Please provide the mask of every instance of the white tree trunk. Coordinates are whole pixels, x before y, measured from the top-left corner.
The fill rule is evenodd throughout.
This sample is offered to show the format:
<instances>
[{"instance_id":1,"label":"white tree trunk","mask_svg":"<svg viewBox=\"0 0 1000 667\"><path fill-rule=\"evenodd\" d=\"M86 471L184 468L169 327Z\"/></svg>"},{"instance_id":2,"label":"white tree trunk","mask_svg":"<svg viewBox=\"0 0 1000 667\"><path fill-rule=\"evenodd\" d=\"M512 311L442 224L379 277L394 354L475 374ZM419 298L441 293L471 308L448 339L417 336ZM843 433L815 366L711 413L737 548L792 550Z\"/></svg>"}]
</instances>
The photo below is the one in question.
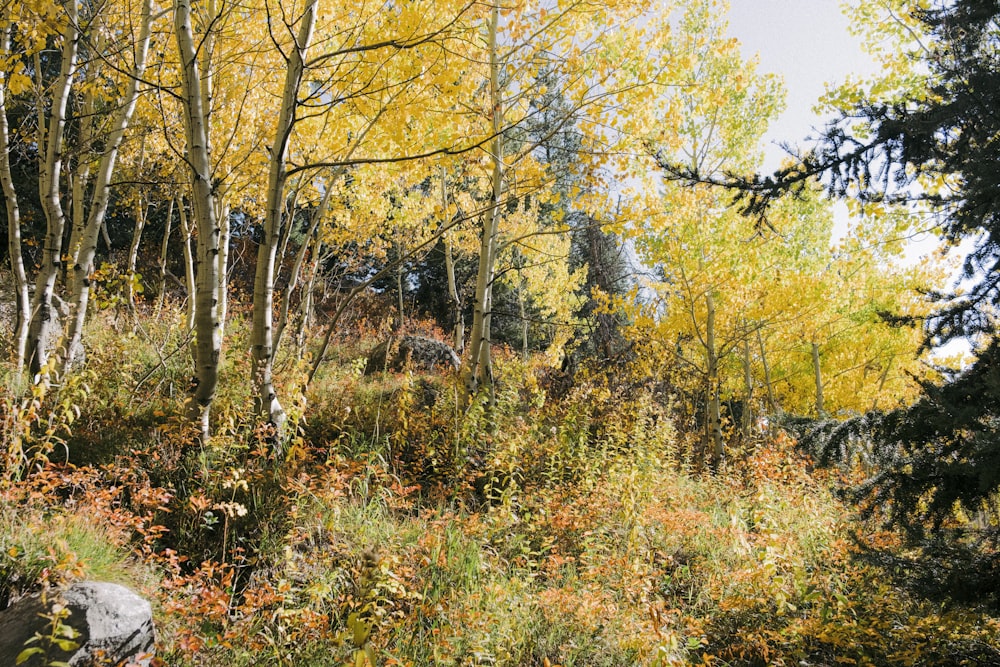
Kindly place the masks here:
<instances>
[{"instance_id":1,"label":"white tree trunk","mask_svg":"<svg viewBox=\"0 0 1000 667\"><path fill-rule=\"evenodd\" d=\"M316 280L320 272L323 245L320 237L316 236L312 241L311 267L308 280L303 289L299 304L299 320L295 338L296 352L296 358L301 359L305 353L306 331L311 324Z\"/></svg>"},{"instance_id":2,"label":"white tree trunk","mask_svg":"<svg viewBox=\"0 0 1000 667\"><path fill-rule=\"evenodd\" d=\"M137 257L143 231L148 215L148 205L144 196L140 195L134 205L134 224L133 233L126 264L126 304L130 310L135 308L135 290Z\"/></svg>"},{"instance_id":3,"label":"white tree trunk","mask_svg":"<svg viewBox=\"0 0 1000 667\"><path fill-rule=\"evenodd\" d=\"M79 115L80 128L78 142L78 155L76 167L71 176L70 188L71 192L72 218L68 258L72 271L67 271L66 282L67 292L75 297L78 291L79 269L79 259L84 240L87 220L86 192L95 158L90 154L96 117L96 87L86 87ZM105 47L105 31L99 29L95 34L93 48L96 53L102 53Z\"/></svg>"},{"instance_id":4,"label":"white tree trunk","mask_svg":"<svg viewBox=\"0 0 1000 667\"><path fill-rule=\"evenodd\" d=\"M172 229L172 216L175 203L175 199L172 197L169 201L161 244L158 266L158 281L157 304L155 310L157 317L161 312L165 296L167 272L167 255L169 247L169 240Z\"/></svg>"},{"instance_id":5,"label":"white tree trunk","mask_svg":"<svg viewBox=\"0 0 1000 667\"><path fill-rule=\"evenodd\" d=\"M88 216L80 236L72 274L73 310L67 337L68 341L64 367L69 369L82 351L82 334L89 300L90 276L93 272L99 234L104 224L110 197L110 185L120 146L136 106L139 90L139 82L145 71L151 32L151 0L145 0L141 11L139 36L135 46L135 59L132 72L121 107L117 111L105 141L105 148L98 164ZM82 206L82 200L74 203L74 207Z\"/></svg>"},{"instance_id":6,"label":"white tree trunk","mask_svg":"<svg viewBox=\"0 0 1000 667\"><path fill-rule=\"evenodd\" d=\"M298 94L304 71L304 56L312 36L318 0L309 0L305 6L295 43L289 51L281 108L278 117L271 153L263 235L258 251L254 290L253 321L251 344L255 406L257 414L264 416L275 428L280 442L286 416L273 385L273 363L275 351L273 341L273 300L276 253L281 232L285 202L286 161L298 103Z\"/></svg>"},{"instance_id":7,"label":"white tree trunk","mask_svg":"<svg viewBox=\"0 0 1000 667\"><path fill-rule=\"evenodd\" d=\"M298 284L309 248L314 248L312 259L316 262L321 243L315 239L318 227L328 208L331 194L333 189L328 186L319 205L313 212L310 219L310 226L305 238L297 251L290 273L288 282L281 294L281 308L278 321L275 330L273 345L275 351L278 349L290 316L291 297ZM314 273L312 273L307 288L304 288L300 297L300 304L311 298L311 289ZM303 315L309 312L307 308Z\"/></svg>"},{"instance_id":8,"label":"white tree trunk","mask_svg":"<svg viewBox=\"0 0 1000 667\"><path fill-rule=\"evenodd\" d=\"M16 361L15 372L18 376L24 369L29 322L31 311L27 277L25 272L21 246L20 213L16 191L14 187L10 163L9 128L6 105L6 83L4 71L0 68L0 182L4 195L7 219L8 253L16 291L16 320L14 328L14 353ZM0 34L0 52L9 52L10 44L10 27L6 20L7 7L3 12L3 28Z\"/></svg>"},{"instance_id":9,"label":"white tree trunk","mask_svg":"<svg viewBox=\"0 0 1000 667\"><path fill-rule=\"evenodd\" d=\"M188 405L189 416L199 424L203 441L207 441L210 435L210 410L217 388L222 339L218 297L219 281L218 263L221 230L216 215L216 197L213 189L208 130L208 114L192 26L191 0L176 0L174 28L182 74L181 96L187 148L187 158L191 176L194 225L197 233L197 268L195 298L195 320L196 382Z\"/></svg>"},{"instance_id":10,"label":"white tree trunk","mask_svg":"<svg viewBox=\"0 0 1000 667\"><path fill-rule=\"evenodd\" d=\"M449 294L449 306L451 310L451 319L454 349L461 356L464 349L464 315L459 291L457 285L454 257L450 233L446 233L443 238L446 274ZM448 201L444 170L442 167L441 178L442 211L447 211Z\"/></svg>"},{"instance_id":11,"label":"white tree trunk","mask_svg":"<svg viewBox=\"0 0 1000 667\"><path fill-rule=\"evenodd\" d=\"M404 272L405 262L400 260L397 265L396 270L396 284L398 317L396 327L397 332L402 333L405 323L404 282ZM401 259L405 254L405 245L400 241L396 243L397 254Z\"/></svg>"},{"instance_id":12,"label":"white tree trunk","mask_svg":"<svg viewBox=\"0 0 1000 667\"><path fill-rule=\"evenodd\" d=\"M744 438L748 438L752 430L754 416L752 407L753 403L753 380L749 339L745 336L742 342L742 360L744 375L744 387L745 395L743 409L741 417L741 431Z\"/></svg>"},{"instance_id":13,"label":"white tree trunk","mask_svg":"<svg viewBox=\"0 0 1000 667\"><path fill-rule=\"evenodd\" d=\"M65 217L60 198L60 179L63 161L63 143L68 103L76 69L79 37L79 14L76 0L68 0L65 5L67 20L63 30L60 72L54 86L47 123L42 120L43 106L39 106L39 128L44 131L39 146L42 151L39 173L39 189L46 221L46 233L41 264L36 280L36 288L32 306L32 316L28 334L27 353L32 374L38 374L45 368L54 339L58 334L52 304L56 282L62 267L62 242L65 225Z\"/></svg>"},{"instance_id":14,"label":"white tree trunk","mask_svg":"<svg viewBox=\"0 0 1000 667\"><path fill-rule=\"evenodd\" d=\"M811 351L814 375L816 397L815 406L818 417L822 418L826 416L824 401L822 372L821 369L819 344L814 341L811 345Z\"/></svg>"},{"instance_id":15,"label":"white tree trunk","mask_svg":"<svg viewBox=\"0 0 1000 667\"><path fill-rule=\"evenodd\" d=\"M194 232L188 218L186 205L183 197L181 197L178 204L179 223L182 239L182 249L184 258L185 284L187 292L186 306L186 331L189 333L194 331L196 318L195 297L196 293L195 254L192 248ZM193 357L196 361L196 353Z\"/></svg>"},{"instance_id":16,"label":"white tree trunk","mask_svg":"<svg viewBox=\"0 0 1000 667\"><path fill-rule=\"evenodd\" d=\"M86 210L85 201L87 186L90 180L91 162L88 155L81 154L78 159L76 168L70 175L71 228L69 240L68 261L73 270L67 271L66 280L67 293L76 294L76 280L78 263L86 222ZM86 120L81 121L80 140L80 152L85 153L90 143L90 132L93 124L89 121L94 112L92 98L93 94L89 89L84 99L82 112Z\"/></svg>"},{"instance_id":17,"label":"white tree trunk","mask_svg":"<svg viewBox=\"0 0 1000 667\"><path fill-rule=\"evenodd\" d=\"M444 242L445 263L449 294L449 304L451 311L451 318L453 345L457 354L462 355L464 348L465 326L463 307L457 285L453 246L449 235L445 235Z\"/></svg>"},{"instance_id":18,"label":"white tree trunk","mask_svg":"<svg viewBox=\"0 0 1000 667\"><path fill-rule=\"evenodd\" d=\"M225 329L228 321L228 278L231 230L230 225L230 207L224 200L226 196L225 189L220 187L215 193L216 211L216 217L219 231L217 245L218 251L216 257L216 274L217 278L216 289L216 297L218 305L219 331L220 340L224 338Z\"/></svg>"},{"instance_id":19,"label":"white tree trunk","mask_svg":"<svg viewBox=\"0 0 1000 667\"><path fill-rule=\"evenodd\" d=\"M467 400L482 388L488 389L492 397L494 389L490 342L490 332L494 270L504 173L502 128L503 120L502 102L500 96L500 67L497 48L497 35L499 23L499 4L493 4L489 29L490 75L490 99L492 107L492 123L493 139L490 145L492 164L492 200L484 215L482 226L473 322L466 366L462 371Z\"/></svg>"},{"instance_id":20,"label":"white tree trunk","mask_svg":"<svg viewBox=\"0 0 1000 667\"><path fill-rule=\"evenodd\" d=\"M760 329L757 329L757 339L764 377L764 380L767 393L769 409L773 415L780 416L780 412L776 399L770 371L770 367L767 359L765 347Z\"/></svg>"}]
</instances>

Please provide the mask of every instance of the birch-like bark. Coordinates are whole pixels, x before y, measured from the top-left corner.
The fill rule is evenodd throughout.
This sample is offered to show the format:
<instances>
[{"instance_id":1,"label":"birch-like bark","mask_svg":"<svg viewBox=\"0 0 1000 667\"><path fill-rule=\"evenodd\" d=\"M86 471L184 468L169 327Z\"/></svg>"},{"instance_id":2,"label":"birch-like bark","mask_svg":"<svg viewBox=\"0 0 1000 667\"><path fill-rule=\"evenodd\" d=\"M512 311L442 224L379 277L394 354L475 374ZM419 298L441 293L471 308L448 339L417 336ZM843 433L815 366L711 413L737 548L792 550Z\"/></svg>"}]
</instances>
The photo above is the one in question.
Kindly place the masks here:
<instances>
[{"instance_id":1,"label":"birch-like bark","mask_svg":"<svg viewBox=\"0 0 1000 667\"><path fill-rule=\"evenodd\" d=\"M311 266L308 282L304 288L302 297L299 304L299 320L296 335L296 358L301 359L304 354L306 338L305 331L311 323L315 290L315 285L322 263L322 239L317 235L312 241Z\"/></svg>"},{"instance_id":2,"label":"birch-like bark","mask_svg":"<svg viewBox=\"0 0 1000 667\"><path fill-rule=\"evenodd\" d=\"M218 223L218 234L216 262L216 297L218 305L219 331L220 339L224 338L225 329L228 321L228 279L231 231L230 208L229 204L224 201L227 194L224 187L220 187L215 193L216 211L215 219Z\"/></svg>"},{"instance_id":3,"label":"birch-like bark","mask_svg":"<svg viewBox=\"0 0 1000 667\"><path fill-rule=\"evenodd\" d=\"M67 271L66 286L68 293L77 294L77 268L87 219L85 200L92 164L89 153L92 138L95 101L94 88L90 87L85 93L81 108L81 114L79 142L79 156L76 168L70 177L71 203L71 226L68 259L70 265L74 270Z\"/></svg>"},{"instance_id":4,"label":"birch-like bark","mask_svg":"<svg viewBox=\"0 0 1000 667\"><path fill-rule=\"evenodd\" d=\"M93 273L99 234L104 225L110 198L110 186L121 143L129 125L136 106L139 92L139 80L144 76L151 34L152 0L145 0L141 9L139 33L135 48L135 60L122 105L117 111L105 140L105 147L94 176L94 186L88 216L80 236L72 273L72 290L73 306L69 329L67 333L68 344L63 369L69 369L78 359L83 350L82 335L89 301L90 277ZM74 201L74 207L82 206L82 201Z\"/></svg>"},{"instance_id":5,"label":"birch-like bark","mask_svg":"<svg viewBox=\"0 0 1000 667\"><path fill-rule=\"evenodd\" d=\"M519 315L521 320L522 336L522 360L527 361L529 357L529 324L527 316L524 292L525 287L523 284L518 288L517 293L519 308Z\"/></svg>"},{"instance_id":6,"label":"birch-like bark","mask_svg":"<svg viewBox=\"0 0 1000 667\"><path fill-rule=\"evenodd\" d=\"M873 411L878 409L878 400L885 386L894 360L895 355L891 355L887 361L884 369L880 376L878 388L872 400L872 405L870 409Z\"/></svg>"},{"instance_id":7,"label":"birch-like bark","mask_svg":"<svg viewBox=\"0 0 1000 667\"><path fill-rule=\"evenodd\" d=\"M451 310L451 319L453 338L453 346L456 352L461 356L464 348L464 317L461 300L457 285L455 266L450 232L443 237L445 265L449 297L449 306ZM444 170L442 167L441 180L442 210L447 211L448 201Z\"/></svg>"},{"instance_id":8,"label":"birch-like bark","mask_svg":"<svg viewBox=\"0 0 1000 667\"><path fill-rule=\"evenodd\" d=\"M465 324L463 309L460 294L457 287L453 245L449 234L444 237L444 245L445 263L449 294L449 304L451 311L451 318L453 345L456 352L461 356L464 350Z\"/></svg>"},{"instance_id":9,"label":"birch-like bark","mask_svg":"<svg viewBox=\"0 0 1000 667\"><path fill-rule=\"evenodd\" d=\"M134 204L134 223L133 232L126 264L126 303L130 310L135 308L135 283L137 279L136 272L137 257L142 234L148 215L148 206L144 196L140 195Z\"/></svg>"},{"instance_id":10,"label":"birch-like bark","mask_svg":"<svg viewBox=\"0 0 1000 667\"><path fill-rule=\"evenodd\" d=\"M208 132L208 117L192 25L191 0L176 0L174 28L182 75L181 96L187 148L187 161L191 176L194 226L197 232L197 268L195 298L195 320L196 380L188 408L190 418L198 423L203 441L207 441L210 435L210 409L216 393L222 340L218 298L218 259L221 230L216 215L216 197L213 189Z\"/></svg>"},{"instance_id":11,"label":"birch-like bark","mask_svg":"<svg viewBox=\"0 0 1000 667\"><path fill-rule=\"evenodd\" d=\"M169 201L161 244L158 266L158 280L157 303L155 310L157 317L161 312L165 297L167 273L167 257L169 246L169 240L172 229L172 216L175 203L175 199L172 197Z\"/></svg>"},{"instance_id":12,"label":"birch-like bark","mask_svg":"<svg viewBox=\"0 0 1000 667\"><path fill-rule=\"evenodd\" d=\"M295 43L289 53L281 107L277 121L271 155L263 234L258 251L254 290L253 321L251 344L255 408L258 415L264 416L276 428L278 441L282 440L282 431L286 416L273 385L274 342L273 337L273 300L276 253L283 223L284 195L288 147L295 121L299 91L304 71L304 57L312 36L318 0L309 0L305 6Z\"/></svg>"},{"instance_id":13,"label":"birch-like bark","mask_svg":"<svg viewBox=\"0 0 1000 667\"><path fill-rule=\"evenodd\" d=\"M62 244L65 227L65 217L60 198L60 179L63 161L63 143L68 103L76 70L79 38L79 16L77 0L68 0L65 4L67 19L63 29L60 72L52 88L53 92L47 122L42 121L43 107L39 106L39 127L44 130L44 141L38 142L42 152L39 173L39 190L46 221L46 231L41 264L37 277L27 344L27 352L31 374L38 374L46 367L54 338L58 335L52 305L56 282L62 268Z\"/></svg>"},{"instance_id":14,"label":"birch-like bark","mask_svg":"<svg viewBox=\"0 0 1000 667\"><path fill-rule=\"evenodd\" d=\"M820 352L818 343L814 342L811 345L811 351L814 375L816 398L815 406L818 417L822 418L826 416L824 403L823 386L820 358Z\"/></svg>"},{"instance_id":15,"label":"birch-like bark","mask_svg":"<svg viewBox=\"0 0 1000 667\"><path fill-rule=\"evenodd\" d=\"M320 223L327 211L333 189L328 186L318 207L312 212L308 233L296 253L287 283L281 293L280 303L281 307L277 324L275 330L273 345L274 351L278 349L290 316L291 297L298 284L309 248L316 246L312 255L314 263L318 257L319 243L313 241ZM299 301L308 300L312 295L308 293L311 289L312 281L311 275L308 288L304 289Z\"/></svg>"},{"instance_id":16,"label":"birch-like bark","mask_svg":"<svg viewBox=\"0 0 1000 667\"><path fill-rule=\"evenodd\" d=\"M15 374L20 375L24 367L31 307L28 286L28 281L24 266L21 244L20 213L16 190L14 186L10 164L9 125L7 116L6 99L7 84L4 71L0 68L0 182L4 195L7 219L8 253L16 291L16 317L13 342L15 362ZM0 35L0 52L9 52L11 28L4 15L4 26Z\"/></svg>"},{"instance_id":17,"label":"birch-like bark","mask_svg":"<svg viewBox=\"0 0 1000 667\"><path fill-rule=\"evenodd\" d=\"M396 326L397 332L402 333L405 324L404 315L404 310L405 306L404 299L404 272L405 262L400 261L396 268L396 284L398 317ZM404 245L401 241L396 243L397 253L400 258L406 255Z\"/></svg>"},{"instance_id":18,"label":"birch-like bark","mask_svg":"<svg viewBox=\"0 0 1000 667\"><path fill-rule=\"evenodd\" d=\"M760 330L759 328L756 334L762 365L766 390L768 399L769 408L772 414L776 416L780 416L780 412L776 399L768 361L763 340Z\"/></svg>"},{"instance_id":19,"label":"birch-like bark","mask_svg":"<svg viewBox=\"0 0 1000 667\"><path fill-rule=\"evenodd\" d=\"M467 402L476 392L484 388L490 392L492 404L494 392L490 340L492 297L497 240L504 173L503 164L503 140L502 133L503 113L500 95L500 67L497 48L497 37L499 21L499 4L495 3L492 8L489 30L490 76L490 99L492 107L492 123L493 139L490 145L492 164L492 200L484 215L482 228L472 330L470 334L469 352L463 376Z\"/></svg>"},{"instance_id":20,"label":"birch-like bark","mask_svg":"<svg viewBox=\"0 0 1000 667\"><path fill-rule=\"evenodd\" d=\"M184 244L180 246L184 252L184 285L187 289L187 316L185 330L189 332L194 331L194 325L196 312L194 295L198 290L194 274L195 254L190 245L194 240L194 230L187 216L187 207L184 203L184 199L182 196L177 206L177 218L181 228L181 238ZM197 356L192 348L192 359L197 360Z\"/></svg>"},{"instance_id":21,"label":"birch-like bark","mask_svg":"<svg viewBox=\"0 0 1000 667\"><path fill-rule=\"evenodd\" d=\"M67 271L66 282L67 292L72 295L75 303L78 290L79 273L77 269L86 231L88 216L88 208L86 204L87 187L90 181L92 168L99 159L91 154L91 150L96 120L96 87L86 87L79 113L80 123L78 142L79 157L70 184L71 191L72 219L68 256L69 264L74 270ZM94 53L104 53L107 31L98 29L90 31L93 41L92 48ZM140 34L140 44L137 44L137 63L145 58L145 53L140 59L138 49L145 48L141 43L142 39Z\"/></svg>"},{"instance_id":22,"label":"birch-like bark","mask_svg":"<svg viewBox=\"0 0 1000 667\"><path fill-rule=\"evenodd\" d=\"M742 344L742 360L744 375L744 387L745 395L743 409L741 417L741 430L744 438L748 438L751 433L753 422L753 411L752 407L753 395L753 381L750 351L750 346L748 338L744 337Z\"/></svg>"}]
</instances>

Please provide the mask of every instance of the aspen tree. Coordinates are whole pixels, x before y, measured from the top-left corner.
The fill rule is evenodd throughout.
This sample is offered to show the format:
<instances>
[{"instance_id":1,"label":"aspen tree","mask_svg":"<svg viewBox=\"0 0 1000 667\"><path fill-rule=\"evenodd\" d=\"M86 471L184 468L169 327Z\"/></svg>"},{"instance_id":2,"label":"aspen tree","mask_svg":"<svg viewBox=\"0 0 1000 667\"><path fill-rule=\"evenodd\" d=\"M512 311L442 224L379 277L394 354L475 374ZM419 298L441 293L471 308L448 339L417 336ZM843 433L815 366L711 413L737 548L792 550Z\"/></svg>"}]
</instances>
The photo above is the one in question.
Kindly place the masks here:
<instances>
[{"instance_id":1,"label":"aspen tree","mask_svg":"<svg viewBox=\"0 0 1000 667\"><path fill-rule=\"evenodd\" d=\"M164 224L164 229L162 237L158 265L158 276L157 303L155 311L157 317L160 313L164 302L166 289L166 282L168 273L167 266L168 253L172 228L172 221L173 213L176 201L176 197L169 197L168 206Z\"/></svg>"},{"instance_id":2,"label":"aspen tree","mask_svg":"<svg viewBox=\"0 0 1000 667\"><path fill-rule=\"evenodd\" d=\"M14 343L15 373L20 374L24 368L31 308L27 279L21 247L21 232L20 209L11 171L10 156L9 126L7 112L7 97L11 84L7 66L0 68L0 186L2 186L5 203L7 222L8 254L15 285L16 321L14 327ZM5 5L0 11L0 56L9 57L11 46L12 18L10 14L10 5Z\"/></svg>"},{"instance_id":3,"label":"aspen tree","mask_svg":"<svg viewBox=\"0 0 1000 667\"><path fill-rule=\"evenodd\" d=\"M665 279L655 286L665 303L664 324L690 343L690 353L679 345L678 357L700 375L705 411L705 430L709 463L714 467L721 463L724 453L721 405L724 360L752 333L744 327L753 298L748 254L761 251L761 243L755 237L752 221L742 219L710 188L684 188L668 185L661 197L663 213L654 217L649 229L638 230L637 246L642 259L661 268ZM725 22L713 13L713 2L691 3L680 20L680 30L668 48L692 55L687 70L678 72L679 84L670 101L682 112L676 126L663 127L659 140L666 151L694 169L713 173L749 170L761 156L757 145L769 119L780 106L780 90L773 77L761 76L740 55L738 44L725 37Z\"/></svg>"},{"instance_id":4,"label":"aspen tree","mask_svg":"<svg viewBox=\"0 0 1000 667\"><path fill-rule=\"evenodd\" d=\"M299 21L298 30L292 44L288 46L286 74L270 157L267 197L262 240L259 244L254 289L253 325L251 341L255 394L255 409L258 414L266 416L280 439L286 417L273 384L272 372L274 356L273 305L275 261L282 228L285 203L286 162L289 142L294 128L299 91L305 69L304 64L315 24L318 0L307 0ZM290 32L293 26L287 25Z\"/></svg>"},{"instance_id":5,"label":"aspen tree","mask_svg":"<svg viewBox=\"0 0 1000 667\"><path fill-rule=\"evenodd\" d=\"M76 360L82 348L82 335L87 312L90 290L90 276L93 272L99 231L103 227L109 204L111 180L115 169L120 146L128 128L138 100L140 82L144 75L151 36L152 10L152 0L143 0L139 16L139 29L134 46L134 58L123 96L103 142L104 147L97 166L85 224L80 231L74 264L72 268L72 316L67 332L68 341L64 366L69 369ZM86 180L90 177L88 168L77 180ZM130 265L134 267L134 256L136 247L130 253ZM83 201L74 201L74 211L83 205Z\"/></svg>"},{"instance_id":6,"label":"aspen tree","mask_svg":"<svg viewBox=\"0 0 1000 667\"><path fill-rule=\"evenodd\" d=\"M538 214L538 204L555 197L555 179L534 153L548 138L575 123L588 138L586 149L579 154L580 162L601 161L601 156L615 153L617 116L630 98L645 100L649 90L659 85L658 73L644 61L644 30L636 27L646 19L645 6L625 1L603 7L569 1L539 8L524 2L490 6L490 15L484 22L482 62L488 66L482 80L486 103L483 115L490 139L485 152L483 197L486 203L480 223L479 263L473 305L473 317L462 372L466 400L481 389L493 395L492 338L496 322L495 281L502 278L515 293L521 284L551 311L568 320L582 277L568 271L570 227L563 221L546 229ZM544 89L536 88L542 72L562 86L565 104L558 108L546 100ZM547 128L534 138L527 134L542 116L547 116ZM565 269L552 273L543 267L555 266L557 253ZM537 278L521 282L533 268ZM517 254L526 258L518 270ZM507 265L497 271L501 259Z\"/></svg>"},{"instance_id":7,"label":"aspen tree","mask_svg":"<svg viewBox=\"0 0 1000 667\"><path fill-rule=\"evenodd\" d=\"M186 156L190 175L194 228L197 234L197 271L195 295L195 383L188 407L189 415L199 426L203 442L210 438L210 409L216 392L222 343L222 325L220 319L219 286L220 281L218 261L222 231L218 218L209 145L207 104L192 24L191 0L177 0L175 5L174 30L181 68L181 102L186 138Z\"/></svg>"},{"instance_id":8,"label":"aspen tree","mask_svg":"<svg viewBox=\"0 0 1000 667\"><path fill-rule=\"evenodd\" d=\"M504 119L503 102L500 95L500 65L497 47L497 35L500 17L499 3L493 3L487 33L489 61L489 75L488 84L491 119L492 139L489 149L491 167L491 185L490 200L483 218L480 241L479 266L476 283L474 309L467 363L463 370L463 379L466 392L470 396L483 387L489 392L493 401L493 371L490 344L490 327L492 315L492 296L499 218L500 202L503 192L504 167L503 158L504 145L503 140Z\"/></svg>"},{"instance_id":9,"label":"aspen tree","mask_svg":"<svg viewBox=\"0 0 1000 667\"><path fill-rule=\"evenodd\" d=\"M61 178L64 155L63 151L68 104L77 66L80 18L77 0L66 0L60 20L61 26L60 71L52 87L51 104L45 105L39 100L37 104L40 158L39 173L39 189L46 221L46 227L41 264L36 279L26 350L31 373L36 376L46 367L51 350L60 334L53 309L55 287L61 272L63 237L66 221L61 199ZM37 87L42 87L37 54L35 54Z\"/></svg>"}]
</instances>

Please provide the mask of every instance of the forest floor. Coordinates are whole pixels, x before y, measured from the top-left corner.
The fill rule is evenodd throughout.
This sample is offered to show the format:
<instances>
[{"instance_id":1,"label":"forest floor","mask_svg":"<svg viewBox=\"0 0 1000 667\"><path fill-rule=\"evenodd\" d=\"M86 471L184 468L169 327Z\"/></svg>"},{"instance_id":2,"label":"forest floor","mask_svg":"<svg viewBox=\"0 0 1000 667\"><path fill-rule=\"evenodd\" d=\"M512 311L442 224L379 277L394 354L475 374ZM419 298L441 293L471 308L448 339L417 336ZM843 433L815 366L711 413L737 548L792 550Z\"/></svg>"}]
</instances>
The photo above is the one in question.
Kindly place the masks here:
<instances>
[{"instance_id":1,"label":"forest floor","mask_svg":"<svg viewBox=\"0 0 1000 667\"><path fill-rule=\"evenodd\" d=\"M0 602L85 577L127 584L154 601L159 665L490 665L516 667L667 665L1000 665L997 557L988 547L959 536L960 516L948 541L913 543L840 499L859 471L816 469L779 428L733 448L722 469L711 475L697 464L698 436L677 425L677 407L664 387L580 372L571 383L555 381L540 361L499 354L497 403L458 410L455 378L408 373L362 376L364 345L344 342L307 394L287 401L294 437L280 449L252 415L245 362L231 354L215 406L215 436L203 446L181 416L188 362L170 316L140 327L96 327L85 369L49 387L0 386L0 438L8 463L0 491ZM280 362L281 395L292 396L306 364L291 357ZM230 349L245 348L246 329L237 316L226 335Z\"/></svg>"}]
</instances>

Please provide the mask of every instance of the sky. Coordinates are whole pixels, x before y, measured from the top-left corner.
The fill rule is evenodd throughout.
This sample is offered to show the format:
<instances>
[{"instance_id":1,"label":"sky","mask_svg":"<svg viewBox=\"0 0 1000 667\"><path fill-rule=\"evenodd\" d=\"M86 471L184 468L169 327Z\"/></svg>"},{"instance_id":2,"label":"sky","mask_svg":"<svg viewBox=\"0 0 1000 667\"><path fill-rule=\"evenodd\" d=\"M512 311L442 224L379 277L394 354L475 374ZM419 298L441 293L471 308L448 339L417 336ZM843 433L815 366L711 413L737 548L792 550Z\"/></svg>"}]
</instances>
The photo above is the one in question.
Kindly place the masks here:
<instances>
[{"instance_id":1,"label":"sky","mask_svg":"<svg viewBox=\"0 0 1000 667\"><path fill-rule=\"evenodd\" d=\"M744 57L759 56L759 71L774 73L783 76L786 90L786 110L771 125L765 137L766 150L765 171L774 169L785 154L777 143L804 144L803 140L824 124L824 119L811 110L828 85L835 86L851 75L870 76L878 71L876 63L863 51L860 41L849 32L848 18L841 11L841 0L730 0L729 34L741 42ZM937 237L931 233L914 239L907 253L907 261L917 262L937 246ZM845 205L838 201L834 204L836 236L845 232L849 219ZM943 355L968 351L968 343L958 340L939 351ZM960 257L967 250L966 246L954 252Z\"/></svg>"},{"instance_id":2,"label":"sky","mask_svg":"<svg viewBox=\"0 0 1000 667\"><path fill-rule=\"evenodd\" d=\"M784 153L776 144L782 141L792 143L800 142L811 133L812 128L823 126L823 119L812 113L812 108L825 90L825 84L835 85L845 80L850 74L869 75L877 71L875 63L862 49L859 40L849 33L847 17L841 12L841 0L730 0L729 34L741 41L744 57L759 55L759 71L775 73L784 77L787 109L771 126L765 140L768 145L766 168L776 167Z\"/></svg>"}]
</instances>

